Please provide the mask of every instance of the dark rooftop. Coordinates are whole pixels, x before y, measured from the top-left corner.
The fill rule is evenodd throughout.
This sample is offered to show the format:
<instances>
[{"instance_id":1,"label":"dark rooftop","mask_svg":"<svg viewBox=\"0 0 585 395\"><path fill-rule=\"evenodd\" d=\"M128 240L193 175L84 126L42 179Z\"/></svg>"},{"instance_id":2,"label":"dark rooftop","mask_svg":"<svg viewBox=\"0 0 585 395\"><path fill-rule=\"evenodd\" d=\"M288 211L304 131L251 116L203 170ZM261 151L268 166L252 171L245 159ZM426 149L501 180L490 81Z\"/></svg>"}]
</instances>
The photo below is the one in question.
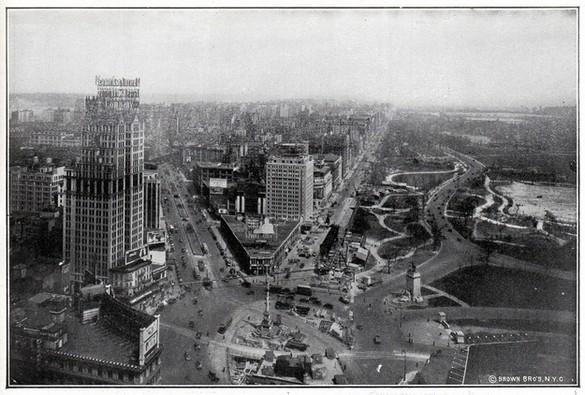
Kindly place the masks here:
<instances>
[{"instance_id":1,"label":"dark rooftop","mask_svg":"<svg viewBox=\"0 0 585 395\"><path fill-rule=\"evenodd\" d=\"M109 361L137 365L138 343L132 341L110 329L103 321L99 321L95 324L90 324L82 325L78 318L69 313L66 315L66 323L68 334L68 341L60 351L87 357Z\"/></svg>"},{"instance_id":2,"label":"dark rooftop","mask_svg":"<svg viewBox=\"0 0 585 395\"><path fill-rule=\"evenodd\" d=\"M150 264L150 261L145 259L137 259L137 260L129 264L122 266L114 267L110 269L111 271L116 272L124 273L128 273Z\"/></svg>"}]
</instances>

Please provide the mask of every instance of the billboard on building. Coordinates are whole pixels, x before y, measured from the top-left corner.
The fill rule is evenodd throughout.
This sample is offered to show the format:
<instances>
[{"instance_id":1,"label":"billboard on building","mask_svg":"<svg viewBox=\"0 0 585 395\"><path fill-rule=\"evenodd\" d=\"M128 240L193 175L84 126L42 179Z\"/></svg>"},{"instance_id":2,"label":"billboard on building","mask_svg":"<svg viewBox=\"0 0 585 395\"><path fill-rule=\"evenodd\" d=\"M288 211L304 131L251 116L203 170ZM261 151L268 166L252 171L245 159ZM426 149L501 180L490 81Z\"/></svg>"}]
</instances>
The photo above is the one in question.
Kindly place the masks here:
<instances>
[{"instance_id":1,"label":"billboard on building","mask_svg":"<svg viewBox=\"0 0 585 395\"><path fill-rule=\"evenodd\" d=\"M223 194L224 191L227 187L227 179L223 178L210 178L209 185L210 194Z\"/></svg>"}]
</instances>

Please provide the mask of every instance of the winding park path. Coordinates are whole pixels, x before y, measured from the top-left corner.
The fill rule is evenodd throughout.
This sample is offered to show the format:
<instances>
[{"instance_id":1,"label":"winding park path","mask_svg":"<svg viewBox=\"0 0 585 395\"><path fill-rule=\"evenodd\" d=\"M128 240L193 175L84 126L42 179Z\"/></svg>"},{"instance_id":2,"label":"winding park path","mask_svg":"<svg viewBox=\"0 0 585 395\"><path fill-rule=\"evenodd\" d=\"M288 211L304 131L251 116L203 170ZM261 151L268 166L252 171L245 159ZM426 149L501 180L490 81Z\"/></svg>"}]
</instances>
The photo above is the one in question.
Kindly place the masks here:
<instances>
[{"instance_id":1,"label":"winding park path","mask_svg":"<svg viewBox=\"0 0 585 395\"><path fill-rule=\"evenodd\" d=\"M424 309L408 309L397 311L392 315L380 302L391 293L400 291L405 288L406 270L386 276L381 284L368 288L362 293L354 298L353 308L355 321L369 323L360 331L356 331L356 348L352 353L357 361L374 359L376 364L384 364L384 358L393 359L398 351L404 349L423 353L427 351L422 343L408 344L406 333L401 331L401 322L414 321L424 322L438 316L438 312L446 312L448 320L467 319L490 320L518 320L530 322L554 322L571 324L575 322L575 312L497 307L472 307L457 298L458 307L428 307ZM462 237L450 224L446 215L446 207L460 184L482 175L485 166L471 157L450 150L452 155L465 164L466 172L462 175L451 178L432 190L429 195L425 209L424 218L431 218L441 233L441 246L438 253L428 260L417 266L424 286L436 293L454 300L451 294L425 286L462 268L481 263L542 274L563 279L571 279L568 274L549 270L502 255L492 254L488 257L481 247ZM372 341L372 337L379 335L388 342L383 353ZM356 374L366 376L374 361L367 365L355 364ZM376 257L377 249L372 248L372 254Z\"/></svg>"},{"instance_id":2,"label":"winding park path","mask_svg":"<svg viewBox=\"0 0 585 395\"><path fill-rule=\"evenodd\" d=\"M355 275L358 280L374 274L383 269L387 264L387 260L380 256L380 250L384 244L408 237L406 233L397 231L386 225L385 220L390 214L409 211L409 209L395 209L384 206L389 198L398 196L402 197L414 195L412 193L408 194L395 194L391 193L385 195L377 204L370 206L360 206L376 217L380 226L386 230L394 234L394 236L390 236L378 241L366 241L370 252L377 262L373 267ZM404 183L395 182L393 178L400 175L416 175L439 174L456 174L463 165L458 162L453 169L441 171L429 171L397 172L387 177L386 183L392 186L406 187L411 190L415 188ZM425 244L412 247L406 254L396 257L394 261L406 259L414 255L417 249ZM417 221L430 233L430 226L424 221ZM430 192L431 195L450 179L433 188ZM384 211L383 215L378 211ZM419 195L420 191L415 193Z\"/></svg>"},{"instance_id":3,"label":"winding park path","mask_svg":"<svg viewBox=\"0 0 585 395\"><path fill-rule=\"evenodd\" d=\"M424 283L428 284L460 269L486 260L486 253L481 247L461 236L456 230L452 228L451 232L441 231L441 247L438 253L423 263L417 265L417 269L421 274L421 278ZM484 171L485 165L466 155L451 151L451 155L464 163L467 170L463 175L448 179L430 192L425 209L425 218L431 215L439 229L451 228L445 213L447 204L459 184L478 176ZM490 254L487 263L495 266L541 274L561 279L574 280L576 274L557 270L540 268L536 265L501 254ZM405 270L385 278L380 286L369 288L363 295L383 298L390 290L398 291L404 288L406 272ZM385 263L378 262L374 268L361 273L355 277L359 278L371 274L383 267ZM373 255L381 259L376 251Z\"/></svg>"},{"instance_id":4,"label":"winding park path","mask_svg":"<svg viewBox=\"0 0 585 395\"><path fill-rule=\"evenodd\" d=\"M417 175L440 174L449 174L453 173L454 174L460 169L460 165L458 163L454 169L448 170L424 171L397 172L389 175L386 179L385 185L401 187L405 187L408 189L413 190L417 188L412 186L411 186L406 183L402 182L398 182L394 181L394 178L399 176L406 175Z\"/></svg>"}]
</instances>

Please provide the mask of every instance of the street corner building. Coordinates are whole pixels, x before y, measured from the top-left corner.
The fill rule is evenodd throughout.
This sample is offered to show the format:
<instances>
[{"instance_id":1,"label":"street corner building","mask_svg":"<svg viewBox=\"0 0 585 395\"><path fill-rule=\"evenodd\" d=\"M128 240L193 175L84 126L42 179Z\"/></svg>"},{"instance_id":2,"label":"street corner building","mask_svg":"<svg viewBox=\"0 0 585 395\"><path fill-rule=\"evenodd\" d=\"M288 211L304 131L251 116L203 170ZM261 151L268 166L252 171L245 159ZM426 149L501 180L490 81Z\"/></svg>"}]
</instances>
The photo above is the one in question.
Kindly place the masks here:
<instances>
[{"instance_id":1,"label":"street corner building","mask_svg":"<svg viewBox=\"0 0 585 395\"><path fill-rule=\"evenodd\" d=\"M39 293L12 308L10 314L10 380L12 385L48 384L79 385L139 385L156 384L160 380L161 350L159 339L159 315L152 316L133 309L113 297L108 286L102 284L82 287L80 297L74 300L69 296L46 293Z\"/></svg>"},{"instance_id":2,"label":"street corner building","mask_svg":"<svg viewBox=\"0 0 585 395\"><path fill-rule=\"evenodd\" d=\"M242 270L252 274L265 274L267 270L271 272L274 268L278 268L299 237L301 225L301 220L288 221L284 220L279 220L273 223L266 217L254 216L241 216L221 215L220 220L220 229L225 236L230 248L234 253Z\"/></svg>"}]
</instances>

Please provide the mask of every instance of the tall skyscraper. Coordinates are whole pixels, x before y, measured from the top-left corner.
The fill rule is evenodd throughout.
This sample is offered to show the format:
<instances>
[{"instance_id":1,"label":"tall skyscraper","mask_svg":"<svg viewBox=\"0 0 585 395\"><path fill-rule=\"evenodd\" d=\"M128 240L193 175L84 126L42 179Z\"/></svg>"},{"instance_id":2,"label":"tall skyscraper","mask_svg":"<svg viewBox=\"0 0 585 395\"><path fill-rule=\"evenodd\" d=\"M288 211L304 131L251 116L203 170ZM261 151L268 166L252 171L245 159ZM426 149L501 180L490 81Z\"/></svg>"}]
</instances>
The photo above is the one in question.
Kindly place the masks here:
<instances>
[{"instance_id":1,"label":"tall skyscraper","mask_svg":"<svg viewBox=\"0 0 585 395\"><path fill-rule=\"evenodd\" d=\"M308 144L295 144L279 144L269 159L266 165L266 180L267 214L272 217L279 218L297 219L302 218L307 221L312 215L313 211L313 162L308 153Z\"/></svg>"},{"instance_id":2,"label":"tall skyscraper","mask_svg":"<svg viewBox=\"0 0 585 395\"><path fill-rule=\"evenodd\" d=\"M64 239L64 259L73 267L72 280L80 283L88 273L108 283L111 268L125 265L127 253L143 247L143 207L144 131L138 117L140 79L111 78L105 79L96 76L97 96L86 97L84 126L82 140L82 156L72 169L66 171Z\"/></svg>"}]
</instances>

